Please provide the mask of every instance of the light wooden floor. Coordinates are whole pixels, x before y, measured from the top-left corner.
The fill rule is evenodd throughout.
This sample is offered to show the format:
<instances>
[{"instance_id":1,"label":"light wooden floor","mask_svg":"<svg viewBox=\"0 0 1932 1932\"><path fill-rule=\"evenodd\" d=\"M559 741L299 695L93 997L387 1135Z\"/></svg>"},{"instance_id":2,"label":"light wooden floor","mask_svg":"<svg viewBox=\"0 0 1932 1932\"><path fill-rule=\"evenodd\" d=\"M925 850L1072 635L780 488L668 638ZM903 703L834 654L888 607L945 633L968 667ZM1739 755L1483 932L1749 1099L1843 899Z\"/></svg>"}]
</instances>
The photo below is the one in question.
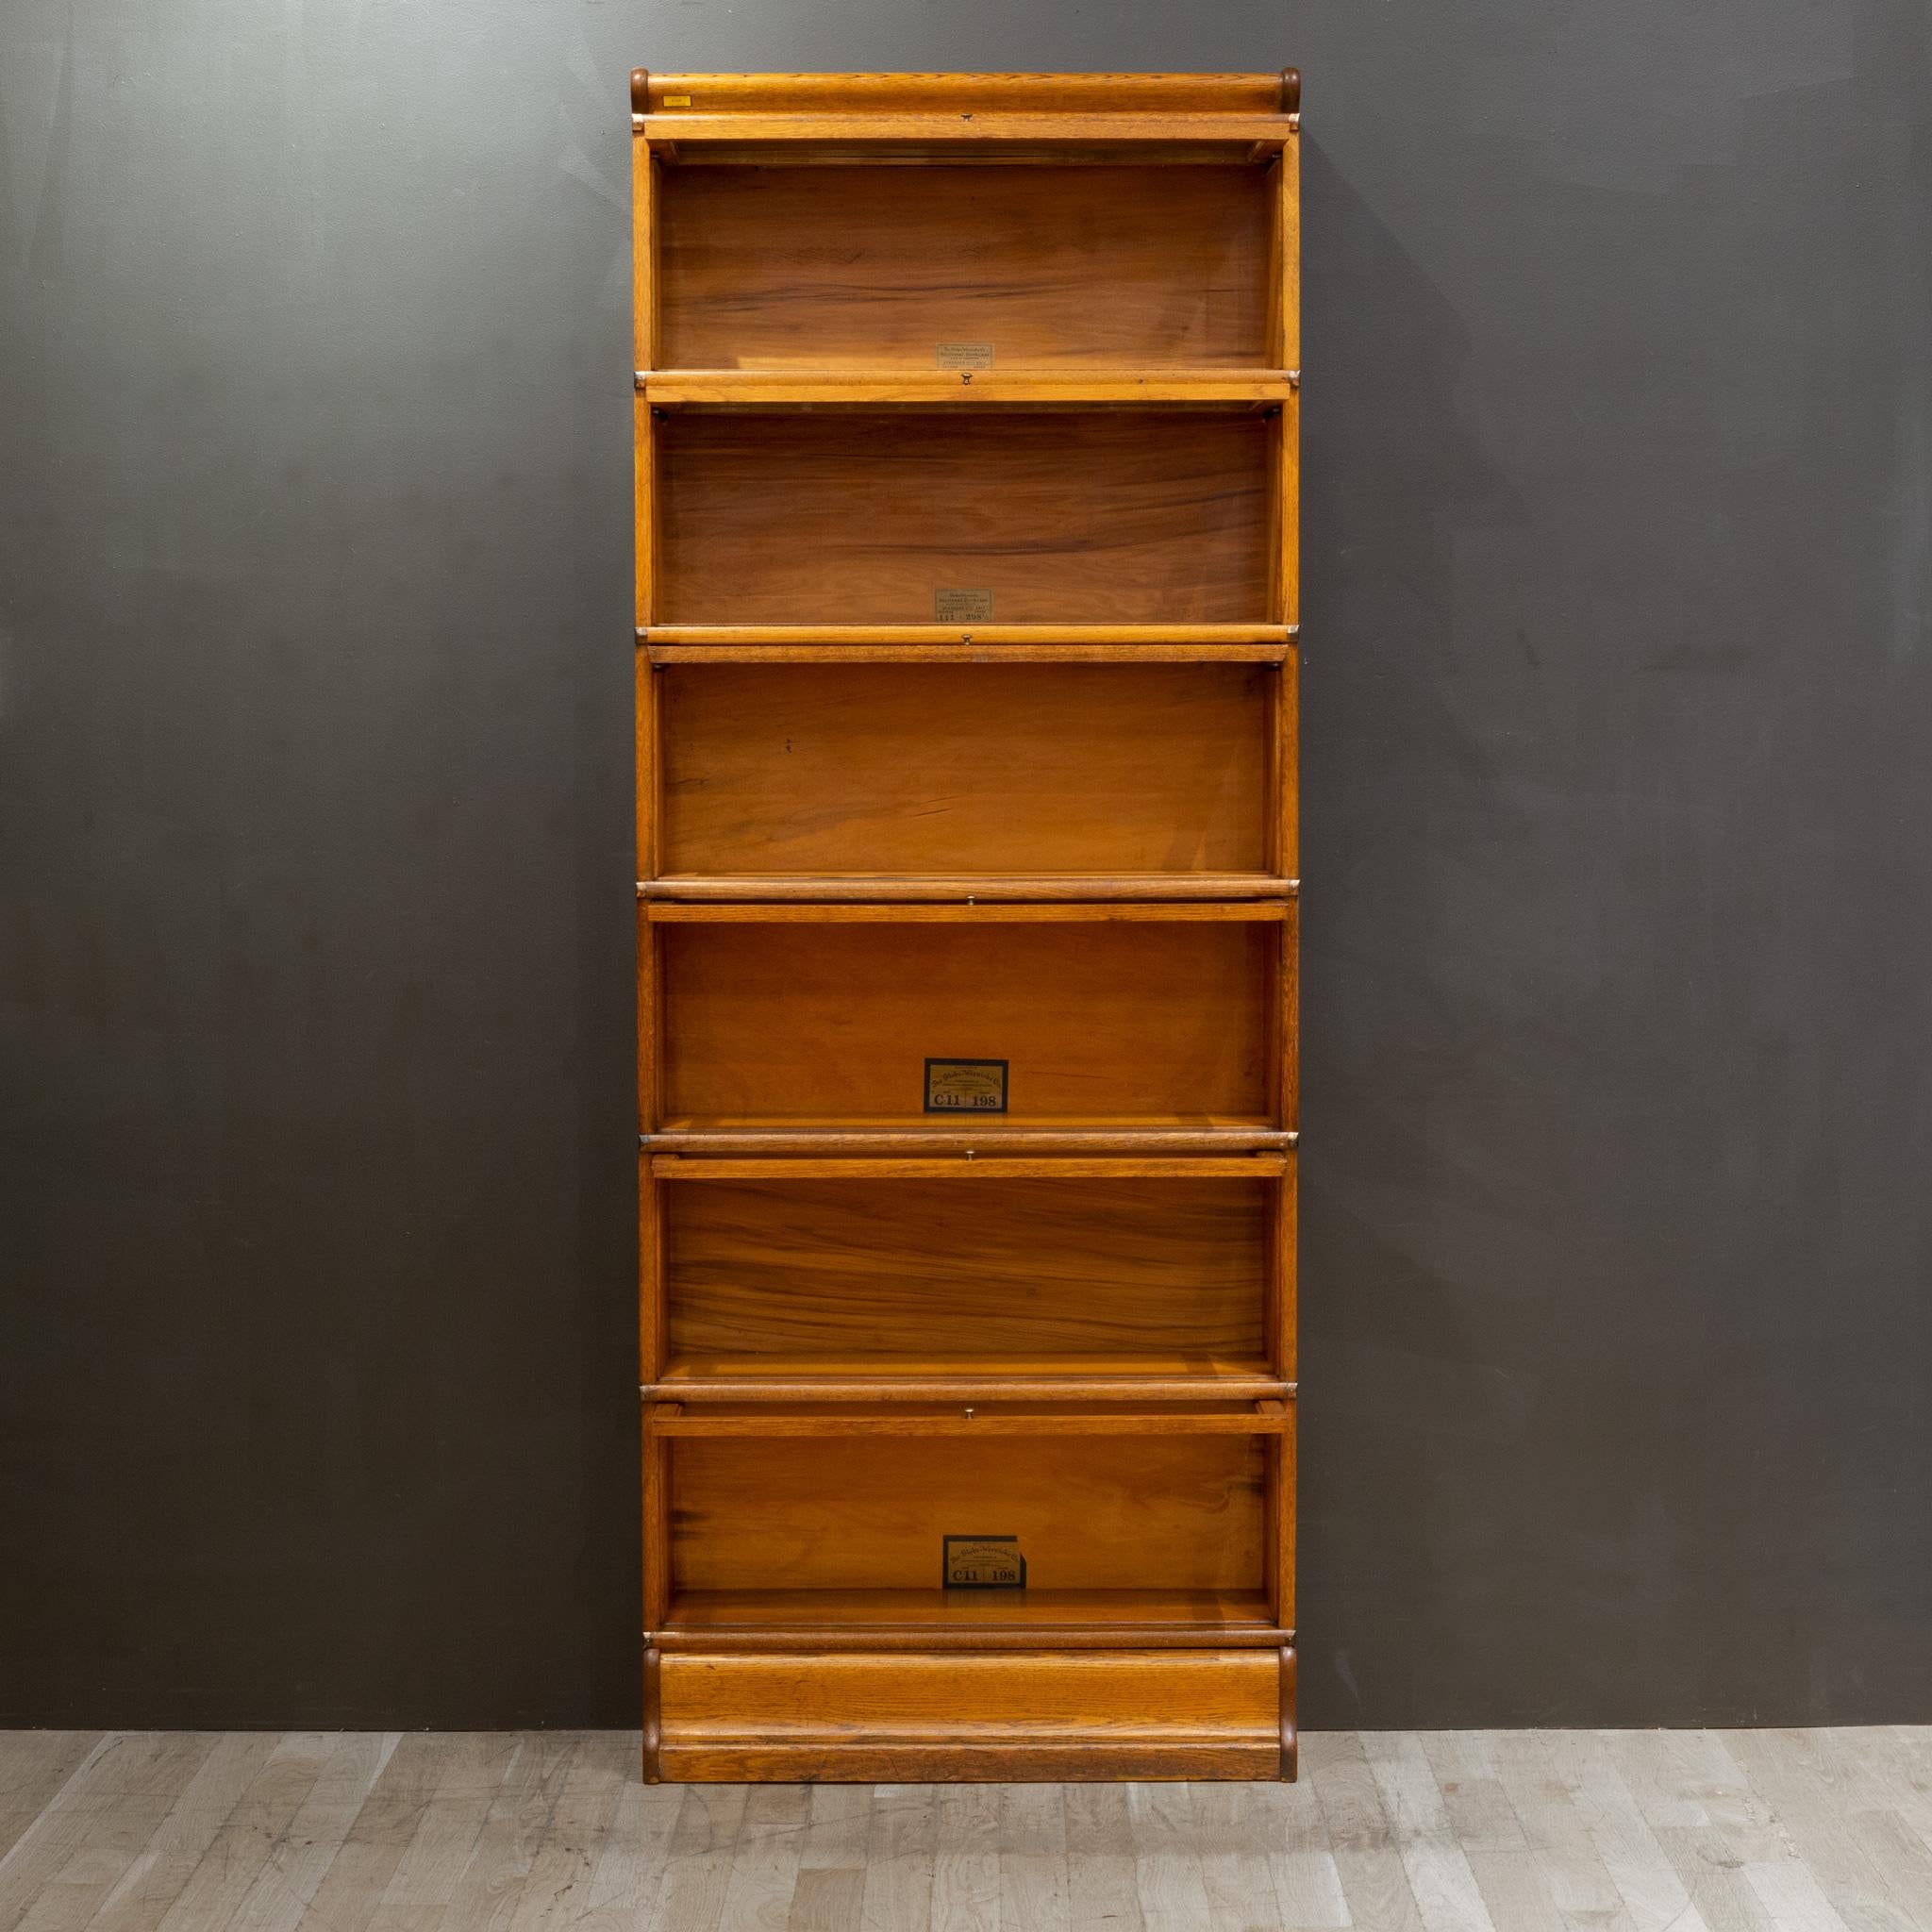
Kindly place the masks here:
<instances>
[{"instance_id":1,"label":"light wooden floor","mask_svg":"<svg viewBox=\"0 0 1932 1932\"><path fill-rule=\"evenodd\" d=\"M635 1734L0 1733L0 1927L22 1932L465 1932L507 1928L927 1932L1046 1927L1196 1932L1352 1925L1447 1932L1591 1926L1635 1932L1932 1931L1932 1728L1779 1732L1326 1734L1305 1739L1299 1786L644 1787L634 1781Z\"/></svg>"}]
</instances>

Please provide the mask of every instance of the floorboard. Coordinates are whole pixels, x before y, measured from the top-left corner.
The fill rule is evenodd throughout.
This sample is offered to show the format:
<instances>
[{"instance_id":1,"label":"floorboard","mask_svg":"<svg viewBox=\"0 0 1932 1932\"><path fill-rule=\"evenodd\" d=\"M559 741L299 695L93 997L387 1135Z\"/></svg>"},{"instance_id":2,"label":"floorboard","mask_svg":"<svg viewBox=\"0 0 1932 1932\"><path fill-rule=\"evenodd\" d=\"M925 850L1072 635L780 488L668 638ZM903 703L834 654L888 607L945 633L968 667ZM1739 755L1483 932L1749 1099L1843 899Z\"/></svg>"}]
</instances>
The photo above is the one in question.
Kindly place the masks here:
<instances>
[{"instance_id":1,"label":"floorboard","mask_svg":"<svg viewBox=\"0 0 1932 1932\"><path fill-rule=\"evenodd\" d=\"M1304 1739L1300 1785L647 1787L637 1782L638 1738L625 1734L0 1733L0 1924L30 1932L1927 1932L1932 1926L1932 1726L1857 1730L1315 1734Z\"/></svg>"}]
</instances>

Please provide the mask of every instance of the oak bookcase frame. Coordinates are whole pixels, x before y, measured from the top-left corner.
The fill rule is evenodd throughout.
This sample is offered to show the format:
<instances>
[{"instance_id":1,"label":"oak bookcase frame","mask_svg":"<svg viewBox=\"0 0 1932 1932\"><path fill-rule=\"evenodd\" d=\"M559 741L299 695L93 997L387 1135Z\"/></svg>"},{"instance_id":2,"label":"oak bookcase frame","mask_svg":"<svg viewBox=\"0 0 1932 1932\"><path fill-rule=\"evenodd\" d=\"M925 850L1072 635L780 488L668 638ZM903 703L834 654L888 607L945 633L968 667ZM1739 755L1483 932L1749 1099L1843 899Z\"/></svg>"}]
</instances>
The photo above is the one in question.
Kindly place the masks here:
<instances>
[{"instance_id":1,"label":"oak bookcase frame","mask_svg":"<svg viewBox=\"0 0 1932 1932\"><path fill-rule=\"evenodd\" d=\"M643 1775L649 1780L1292 1777L1296 1761L1294 1574L1299 291L1298 75L658 75L635 71L633 103L640 1326L643 1461ZM917 1048L1012 1053L1010 1113L964 1117L921 1110ZM941 1588L941 1539L1000 1536L1025 1557L1024 1588Z\"/></svg>"}]
</instances>

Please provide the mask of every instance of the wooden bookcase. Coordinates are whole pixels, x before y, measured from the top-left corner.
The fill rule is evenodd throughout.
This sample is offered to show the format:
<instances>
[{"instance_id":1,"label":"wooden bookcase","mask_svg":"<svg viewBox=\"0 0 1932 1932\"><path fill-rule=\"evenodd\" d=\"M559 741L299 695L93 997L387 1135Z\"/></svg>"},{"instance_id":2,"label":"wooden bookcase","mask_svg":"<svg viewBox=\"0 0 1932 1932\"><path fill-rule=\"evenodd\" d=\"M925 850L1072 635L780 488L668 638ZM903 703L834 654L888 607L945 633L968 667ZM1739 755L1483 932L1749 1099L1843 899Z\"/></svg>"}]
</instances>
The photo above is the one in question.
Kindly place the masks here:
<instances>
[{"instance_id":1,"label":"wooden bookcase","mask_svg":"<svg viewBox=\"0 0 1932 1932\"><path fill-rule=\"evenodd\" d=\"M1293 1776L1297 809L1298 75L658 75L634 73L639 1037L645 1776L651 1780L1288 1777Z\"/></svg>"}]
</instances>

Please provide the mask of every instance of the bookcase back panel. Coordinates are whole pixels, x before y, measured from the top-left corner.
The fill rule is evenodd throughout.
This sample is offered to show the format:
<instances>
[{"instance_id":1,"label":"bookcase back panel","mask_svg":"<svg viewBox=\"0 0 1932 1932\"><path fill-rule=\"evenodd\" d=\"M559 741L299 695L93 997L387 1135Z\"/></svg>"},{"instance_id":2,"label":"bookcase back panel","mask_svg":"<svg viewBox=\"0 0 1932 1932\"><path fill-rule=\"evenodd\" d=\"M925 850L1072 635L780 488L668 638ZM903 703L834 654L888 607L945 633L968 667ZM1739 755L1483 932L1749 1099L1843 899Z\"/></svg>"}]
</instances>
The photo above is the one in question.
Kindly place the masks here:
<instances>
[{"instance_id":1,"label":"bookcase back panel","mask_svg":"<svg viewBox=\"0 0 1932 1932\"><path fill-rule=\"evenodd\" d=\"M1079 1358L1129 1373L1141 1362L1259 1361L1265 1353L1263 1320L1270 1182L1234 1179L1087 1180L851 1180L679 1185L664 1191L671 1354L779 1367L808 1361L1000 1361L1046 1367Z\"/></svg>"},{"instance_id":2,"label":"bookcase back panel","mask_svg":"<svg viewBox=\"0 0 1932 1932\"><path fill-rule=\"evenodd\" d=\"M1186 409L1134 415L1115 412L907 410L870 414L832 409L793 413L670 413L655 425L658 472L656 622L670 624L876 624L974 623L1208 623L1269 621L1270 453L1274 425L1261 415Z\"/></svg>"},{"instance_id":3,"label":"bookcase back panel","mask_svg":"<svg viewBox=\"0 0 1932 1932\"><path fill-rule=\"evenodd\" d=\"M1253 1590L1262 1579L1264 1452L1261 1438L1243 1435L1091 1437L910 1438L814 1437L765 1441L724 1439L680 1441L671 1448L672 1576L678 1590L935 1590L942 1580L943 1537L1016 1536L1027 1564L1027 1590Z\"/></svg>"},{"instance_id":4,"label":"bookcase back panel","mask_svg":"<svg viewBox=\"0 0 1932 1932\"><path fill-rule=\"evenodd\" d=\"M1018 1125L1061 1120L1133 1123L1207 1116L1258 1121L1270 1104L1265 1055L1281 924L1208 919L1174 923L982 924L710 924L660 925L665 1117L752 1123L805 1120L919 1125L926 1121L926 1059L1007 1062L1007 1112L991 1118Z\"/></svg>"},{"instance_id":5,"label":"bookcase back panel","mask_svg":"<svg viewBox=\"0 0 1932 1932\"><path fill-rule=\"evenodd\" d=\"M1268 729L1276 673L1256 665L878 665L678 666L658 675L664 765L661 870L674 874L1080 873L1224 873L1263 870Z\"/></svg>"},{"instance_id":6,"label":"bookcase back panel","mask_svg":"<svg viewBox=\"0 0 1932 1932\"><path fill-rule=\"evenodd\" d=\"M1264 166L1019 165L673 167L662 171L659 193L659 362L666 367L792 371L930 370L961 360L982 369L1265 365L1271 187Z\"/></svg>"}]
</instances>

